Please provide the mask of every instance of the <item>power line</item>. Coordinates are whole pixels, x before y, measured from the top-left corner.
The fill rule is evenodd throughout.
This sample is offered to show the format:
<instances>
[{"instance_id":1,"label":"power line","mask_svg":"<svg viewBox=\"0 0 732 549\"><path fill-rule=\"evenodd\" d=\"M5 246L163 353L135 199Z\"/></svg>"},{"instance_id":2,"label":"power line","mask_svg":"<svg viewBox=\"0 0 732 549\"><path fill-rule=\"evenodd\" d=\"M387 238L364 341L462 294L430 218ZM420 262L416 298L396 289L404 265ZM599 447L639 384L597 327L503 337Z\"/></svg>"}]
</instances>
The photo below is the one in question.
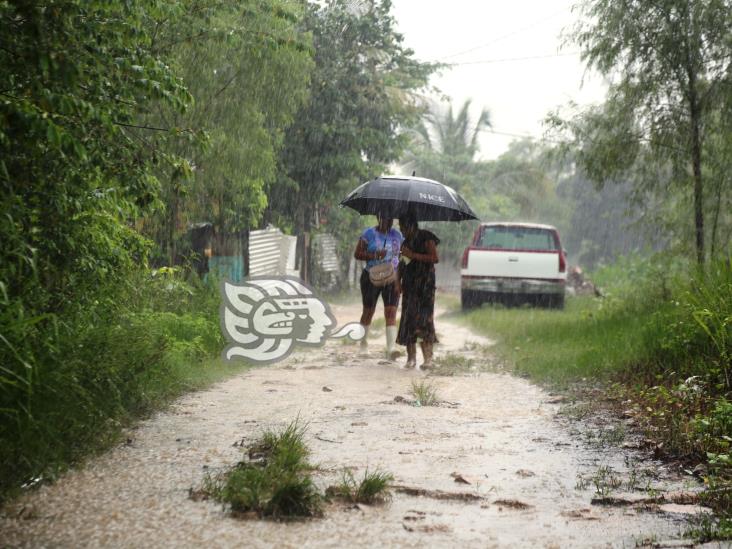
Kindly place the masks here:
<instances>
[{"instance_id":1,"label":"power line","mask_svg":"<svg viewBox=\"0 0 732 549\"><path fill-rule=\"evenodd\" d=\"M520 33L533 28L551 19L564 12L568 9L566 7L553 13L542 19L536 21L525 27L520 28L498 37L486 43L455 53L441 57L440 60L448 59L454 57L480 49Z\"/></svg>"},{"instance_id":2,"label":"power line","mask_svg":"<svg viewBox=\"0 0 732 549\"><path fill-rule=\"evenodd\" d=\"M523 134L501 131L490 129L479 130L485 134L486 133L502 136L512 137L524 139L529 139L537 141L553 143L560 144L564 142L558 140L540 137L528 134Z\"/></svg>"},{"instance_id":3,"label":"power line","mask_svg":"<svg viewBox=\"0 0 732 549\"><path fill-rule=\"evenodd\" d=\"M507 58L501 58L484 60L452 63L448 65L452 66L457 66L479 64L485 64L505 62L521 61L554 58L580 55L582 52L576 51L574 52L570 52L554 54L521 57Z\"/></svg>"}]
</instances>

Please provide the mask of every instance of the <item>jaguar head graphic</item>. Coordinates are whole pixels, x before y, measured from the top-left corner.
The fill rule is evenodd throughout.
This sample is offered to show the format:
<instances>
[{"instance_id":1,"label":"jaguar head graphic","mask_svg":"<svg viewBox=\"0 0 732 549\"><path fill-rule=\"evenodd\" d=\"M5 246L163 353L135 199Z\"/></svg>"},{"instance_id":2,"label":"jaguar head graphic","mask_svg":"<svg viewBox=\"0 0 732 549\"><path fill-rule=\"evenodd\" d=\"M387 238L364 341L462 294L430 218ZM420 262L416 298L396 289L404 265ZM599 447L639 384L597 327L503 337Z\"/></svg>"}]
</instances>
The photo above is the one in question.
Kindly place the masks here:
<instances>
[{"instance_id":1,"label":"jaguar head graphic","mask_svg":"<svg viewBox=\"0 0 732 549\"><path fill-rule=\"evenodd\" d=\"M307 345L320 345L329 334L335 320L327 305L314 295L313 291L299 280L288 277L253 279L241 284L223 282L222 329L230 343L224 351L224 359L230 360L237 356L260 362L271 362L282 359L293 350L295 343Z\"/></svg>"}]
</instances>

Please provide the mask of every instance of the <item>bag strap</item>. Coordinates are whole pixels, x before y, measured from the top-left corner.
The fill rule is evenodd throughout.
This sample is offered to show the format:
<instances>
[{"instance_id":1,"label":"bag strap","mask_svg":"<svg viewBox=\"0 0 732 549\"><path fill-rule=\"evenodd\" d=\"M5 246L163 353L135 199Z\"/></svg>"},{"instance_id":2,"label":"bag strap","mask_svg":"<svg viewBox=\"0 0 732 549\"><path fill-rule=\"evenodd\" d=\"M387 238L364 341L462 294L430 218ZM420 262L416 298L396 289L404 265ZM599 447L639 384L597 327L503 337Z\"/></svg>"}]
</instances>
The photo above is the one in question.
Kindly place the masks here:
<instances>
[{"instance_id":1,"label":"bag strap","mask_svg":"<svg viewBox=\"0 0 732 549\"><path fill-rule=\"evenodd\" d=\"M383 249L386 251L388 240L388 231L384 239L384 244ZM386 263L389 261L391 261L391 258L387 260L386 257L386 253L384 257L384 258L379 261L381 263ZM378 235L378 230L376 232Z\"/></svg>"}]
</instances>

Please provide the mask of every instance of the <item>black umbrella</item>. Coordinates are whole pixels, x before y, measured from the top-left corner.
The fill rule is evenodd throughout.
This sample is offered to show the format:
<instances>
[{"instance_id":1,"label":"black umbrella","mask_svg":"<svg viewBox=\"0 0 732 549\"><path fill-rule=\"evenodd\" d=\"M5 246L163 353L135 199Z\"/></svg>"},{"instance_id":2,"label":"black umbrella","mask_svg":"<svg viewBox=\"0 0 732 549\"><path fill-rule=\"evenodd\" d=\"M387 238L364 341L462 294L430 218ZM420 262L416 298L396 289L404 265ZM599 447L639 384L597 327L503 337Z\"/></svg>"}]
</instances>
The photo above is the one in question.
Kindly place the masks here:
<instances>
[{"instance_id":1,"label":"black umbrella","mask_svg":"<svg viewBox=\"0 0 732 549\"><path fill-rule=\"evenodd\" d=\"M396 218L409 214L414 215L417 221L459 221L477 219L467 202L449 186L426 178L402 176L382 176L363 184L354 190L339 205L351 207L362 215L370 214Z\"/></svg>"}]
</instances>

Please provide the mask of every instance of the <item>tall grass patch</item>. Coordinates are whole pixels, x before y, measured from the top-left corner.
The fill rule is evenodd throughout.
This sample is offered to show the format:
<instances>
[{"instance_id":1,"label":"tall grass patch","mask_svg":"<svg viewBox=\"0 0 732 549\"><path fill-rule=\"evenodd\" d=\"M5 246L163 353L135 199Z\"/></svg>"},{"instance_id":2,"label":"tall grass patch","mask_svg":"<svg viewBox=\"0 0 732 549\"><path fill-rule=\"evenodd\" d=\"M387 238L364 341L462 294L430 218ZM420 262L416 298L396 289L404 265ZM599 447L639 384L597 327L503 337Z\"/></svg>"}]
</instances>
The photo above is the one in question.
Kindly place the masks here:
<instances>
[{"instance_id":1,"label":"tall grass patch","mask_svg":"<svg viewBox=\"0 0 732 549\"><path fill-rule=\"evenodd\" d=\"M277 520L318 516L322 513L322 498L310 474L313 468L308 461L309 451L303 439L307 428L296 420L280 431L267 431L249 449L249 461L242 461L227 471L205 478L203 491L225 505L235 514L253 514L259 517L270 518Z\"/></svg>"}]
</instances>

